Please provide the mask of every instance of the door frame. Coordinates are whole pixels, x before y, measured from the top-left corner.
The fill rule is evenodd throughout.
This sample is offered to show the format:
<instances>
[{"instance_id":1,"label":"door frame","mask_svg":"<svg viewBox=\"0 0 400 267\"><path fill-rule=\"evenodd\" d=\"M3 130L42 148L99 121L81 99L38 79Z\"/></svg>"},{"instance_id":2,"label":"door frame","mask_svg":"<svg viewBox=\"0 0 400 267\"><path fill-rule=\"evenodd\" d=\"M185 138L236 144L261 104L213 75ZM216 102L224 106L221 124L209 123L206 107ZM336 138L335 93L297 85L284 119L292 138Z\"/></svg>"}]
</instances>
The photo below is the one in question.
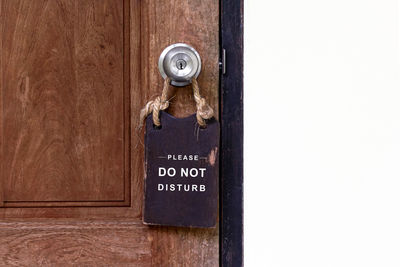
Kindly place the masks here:
<instances>
[{"instance_id":1,"label":"door frame","mask_svg":"<svg viewBox=\"0 0 400 267\"><path fill-rule=\"evenodd\" d=\"M220 53L221 57L220 94L221 132L220 175L220 266L243 266L243 0L220 0Z\"/></svg>"}]
</instances>

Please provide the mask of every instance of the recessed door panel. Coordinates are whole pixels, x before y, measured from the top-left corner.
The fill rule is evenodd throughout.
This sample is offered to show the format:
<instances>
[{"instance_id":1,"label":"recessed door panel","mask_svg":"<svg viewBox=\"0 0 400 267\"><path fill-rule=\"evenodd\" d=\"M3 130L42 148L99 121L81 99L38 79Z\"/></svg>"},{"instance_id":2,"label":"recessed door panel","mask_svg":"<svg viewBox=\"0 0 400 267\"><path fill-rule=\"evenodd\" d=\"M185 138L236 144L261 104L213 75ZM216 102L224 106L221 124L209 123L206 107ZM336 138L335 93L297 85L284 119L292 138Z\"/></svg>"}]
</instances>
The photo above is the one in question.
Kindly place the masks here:
<instances>
[{"instance_id":1,"label":"recessed door panel","mask_svg":"<svg viewBox=\"0 0 400 267\"><path fill-rule=\"evenodd\" d=\"M129 147L129 137L124 133L129 124L129 114L125 111L129 105L129 88L124 87L124 66L129 66L127 56L130 51L124 51L124 41L129 39L124 32L124 14L124 0L54 0L50 1L40 0L3 0L2 5L1 27L2 31L1 54L2 85L1 104L2 113L1 122L1 132L2 140L1 159L2 169L1 176L5 204L16 202L28 202L32 206L36 202L53 202L56 206L68 201L68 205L91 205L83 202L125 202L127 177L125 154Z\"/></svg>"}]
</instances>

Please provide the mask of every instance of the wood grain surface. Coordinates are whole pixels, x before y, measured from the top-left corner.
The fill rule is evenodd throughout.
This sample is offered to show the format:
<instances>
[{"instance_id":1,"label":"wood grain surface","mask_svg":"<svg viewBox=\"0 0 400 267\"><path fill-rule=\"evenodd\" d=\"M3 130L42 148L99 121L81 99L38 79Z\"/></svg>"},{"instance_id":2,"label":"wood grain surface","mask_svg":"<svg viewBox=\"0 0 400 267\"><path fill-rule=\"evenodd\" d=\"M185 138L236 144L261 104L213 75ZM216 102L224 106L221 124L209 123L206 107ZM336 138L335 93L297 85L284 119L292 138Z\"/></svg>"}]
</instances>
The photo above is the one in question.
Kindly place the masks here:
<instances>
[{"instance_id":1,"label":"wood grain surface","mask_svg":"<svg viewBox=\"0 0 400 267\"><path fill-rule=\"evenodd\" d=\"M165 47L176 42L185 42L195 47L201 55L203 68L198 81L202 94L218 113L219 53L218 26L219 2L214 0L166 1L144 0L0 0L0 27L2 35L0 42L0 97L1 163L0 204L4 201L6 208L0 208L0 266L218 266L219 256L218 229L195 229L168 227L150 227L141 225L144 169L143 132L137 130L139 111L145 102L160 94L163 82L157 68L158 57ZM190 115L196 110L190 87L171 89L171 95L176 94L168 112L179 117ZM34 200L31 202L11 202L6 200Z\"/></svg>"},{"instance_id":2,"label":"wood grain surface","mask_svg":"<svg viewBox=\"0 0 400 267\"><path fill-rule=\"evenodd\" d=\"M219 38L218 28L219 12L218 1L202 0L181 1L177 0L164 1L146 0L142 2L142 19L141 66L150 66L142 68L141 85L145 90L140 98L141 102L140 107L149 99L161 93L163 82L157 68L158 58L164 48L173 43L183 42L193 46L199 52L202 62L202 71L198 79L201 91L218 115L219 53ZM218 234L218 227L214 229L187 229L155 227L153 231L152 249L154 258L152 260L154 266L218 266L219 255ZM191 86L171 90L176 93L168 110L172 115L179 117L185 117L195 112L195 105L192 94ZM136 106L137 114L140 110Z\"/></svg>"},{"instance_id":3,"label":"wood grain surface","mask_svg":"<svg viewBox=\"0 0 400 267\"><path fill-rule=\"evenodd\" d=\"M99 222L83 221L46 222L30 220L22 222L14 222L0 223L0 239L2 243L0 247L0 266L151 266L151 237L147 228L138 222L112 220Z\"/></svg>"},{"instance_id":4,"label":"wood grain surface","mask_svg":"<svg viewBox=\"0 0 400 267\"><path fill-rule=\"evenodd\" d=\"M2 109L1 135L3 140L1 154L2 167L3 194L5 202L51 202L70 201L70 205L84 201L123 201L125 197L124 188L127 177L124 173L124 150L129 148L129 139L124 140L124 128L128 126L124 121L124 90L130 90L123 86L124 45L123 40L123 1L103 0L99 3L94 0L59 0L55 1L31 0L16 1L2 0L2 70L3 76L1 105Z\"/></svg>"}]
</instances>

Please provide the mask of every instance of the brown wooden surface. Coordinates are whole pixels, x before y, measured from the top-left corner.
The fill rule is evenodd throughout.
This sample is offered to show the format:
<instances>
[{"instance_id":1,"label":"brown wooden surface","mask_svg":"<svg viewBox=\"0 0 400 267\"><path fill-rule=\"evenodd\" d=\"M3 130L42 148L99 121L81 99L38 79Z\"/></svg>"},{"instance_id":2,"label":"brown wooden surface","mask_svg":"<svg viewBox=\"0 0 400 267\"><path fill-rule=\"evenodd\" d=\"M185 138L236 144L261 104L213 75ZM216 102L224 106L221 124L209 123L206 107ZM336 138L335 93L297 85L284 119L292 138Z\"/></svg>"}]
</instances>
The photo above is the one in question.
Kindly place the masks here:
<instances>
[{"instance_id":1,"label":"brown wooden surface","mask_svg":"<svg viewBox=\"0 0 400 267\"><path fill-rule=\"evenodd\" d=\"M129 139L124 140L124 128L130 125L124 122L124 106L128 106L129 102L125 103L124 92L130 89L123 86L124 45L123 38L123 1L103 0L101 4L93 0L65 0L61 1L27 0L19 1L5 0L2 6L2 67L4 79L2 85L2 113L1 134L3 141L1 153L3 194L5 205L9 202L30 202L24 205L33 205L39 202L70 202L68 206L83 201L121 201L124 205L125 193L125 181L130 178L124 174L124 151L129 148Z\"/></svg>"},{"instance_id":2,"label":"brown wooden surface","mask_svg":"<svg viewBox=\"0 0 400 267\"><path fill-rule=\"evenodd\" d=\"M146 101L161 93L162 81L157 69L157 60L163 48L172 43L185 42L194 46L202 57L203 68L199 78L200 91L217 111L218 93L218 1L210 0L173 1L107 0L0 0L0 47L0 91L1 163L5 149L20 153L15 159L24 169L11 171L10 164L1 164L0 202L10 195L21 199L48 200L57 198L64 200L63 207L55 207L60 202L23 202L24 206L35 205L51 207L35 208L16 208L17 202L5 202L7 208L0 208L0 265L39 266L66 266L70 265L99 266L218 266L218 229L182 229L171 227L148 227L141 224L143 197L143 136L136 129L139 111ZM178 90L169 111L174 115L182 117L191 114L195 108L189 87ZM84 185L75 186L77 175L86 175L94 188ZM81 147L90 146L92 150L83 149L83 161L78 156L77 145L82 137L86 138ZM16 139L23 132L26 138L21 140L25 150L15 150ZM88 50L80 49L66 41L72 37ZM32 169L47 170L45 178L31 173ZM36 26L43 37L36 40L32 31ZM31 99L43 101L41 106L31 107ZM84 57L72 59L72 48ZM15 43L11 52L5 53L3 47ZM23 33L4 25L14 23ZM42 119L38 125L28 119L33 117ZM128 201L123 203L110 201L115 197ZM98 198L108 202L81 202ZM21 41L6 39L18 34ZM48 163L44 166L32 164L28 161ZM20 188L15 190L14 184L19 178ZM4 134L7 130L11 140L9 144ZM44 139L40 143L28 134ZM102 133L98 137L92 136L97 130ZM39 146L51 141L46 149ZM131 191L121 191L122 184ZM27 157L25 162L20 161L20 155ZM111 207L125 203L128 207ZM75 196L82 207L76 207ZM13 85L14 89L6 89L5 85ZM58 56L53 55L53 48L57 49ZM88 168L82 169L80 164L86 164ZM25 176L17 175L24 170ZM50 43L49 36L56 39ZM69 190L65 182L73 187ZM12 135L10 126L16 132ZM78 105L79 95L83 95Z\"/></svg>"},{"instance_id":3,"label":"brown wooden surface","mask_svg":"<svg viewBox=\"0 0 400 267\"><path fill-rule=\"evenodd\" d=\"M151 259L152 255L150 239L151 235L146 226L142 225L138 222L127 221L105 220L100 222L82 221L65 221L62 223L25 220L24 222L16 222L0 223L0 239L2 243L0 247L0 266L122 266L151 266Z\"/></svg>"},{"instance_id":4,"label":"brown wooden surface","mask_svg":"<svg viewBox=\"0 0 400 267\"><path fill-rule=\"evenodd\" d=\"M210 0L195 0L187 1L173 0L167 1L147 0L142 2L142 21L141 66L151 66L142 68L141 83L144 90L139 98L141 107L150 98L160 93L163 83L157 68L158 57L164 48L172 43L183 42L190 44L199 52L202 60L202 71L198 79L202 94L218 113L218 78L219 74L218 57L219 53L218 26L218 1ZM155 253L153 260L154 266L218 266L218 228L205 230L199 229L193 230L160 227L155 229L153 235L152 248ZM173 115L180 117L187 116L195 112L195 106L190 86L177 89L173 102L168 111ZM139 174L141 179L144 174Z\"/></svg>"}]
</instances>

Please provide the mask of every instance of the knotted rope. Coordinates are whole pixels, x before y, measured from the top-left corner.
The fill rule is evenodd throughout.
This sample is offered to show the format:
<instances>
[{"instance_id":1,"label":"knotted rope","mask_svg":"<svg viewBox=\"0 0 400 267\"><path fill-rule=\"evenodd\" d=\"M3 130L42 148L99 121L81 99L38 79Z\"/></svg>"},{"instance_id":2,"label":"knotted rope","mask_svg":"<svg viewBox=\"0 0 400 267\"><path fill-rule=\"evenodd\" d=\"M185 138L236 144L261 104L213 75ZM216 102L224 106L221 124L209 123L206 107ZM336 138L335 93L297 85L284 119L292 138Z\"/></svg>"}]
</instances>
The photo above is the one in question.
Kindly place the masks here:
<instances>
[{"instance_id":1,"label":"knotted rope","mask_svg":"<svg viewBox=\"0 0 400 267\"><path fill-rule=\"evenodd\" d=\"M164 84L161 96L156 97L154 100L149 101L141 111L140 114L140 128L142 127L145 119L148 115L152 113L153 122L155 126L159 127L161 124L159 114L160 110L166 110L169 106L169 100L167 99L168 95L168 91L170 80L169 78L165 78ZM200 91L197 80L192 78L192 84L194 99L196 103L197 112L196 113L196 117L198 124L202 127L206 127L206 123L205 120L212 118L214 113L212 108L207 104L205 99L200 95Z\"/></svg>"},{"instance_id":2,"label":"knotted rope","mask_svg":"<svg viewBox=\"0 0 400 267\"><path fill-rule=\"evenodd\" d=\"M197 80L195 79L196 78L192 79L192 84L194 99L196 103L197 113L196 111L196 116L198 124L202 127L206 127L206 123L205 120L210 119L213 117L214 113L213 109L209 106L205 99L200 95L200 91Z\"/></svg>"},{"instance_id":3,"label":"knotted rope","mask_svg":"<svg viewBox=\"0 0 400 267\"><path fill-rule=\"evenodd\" d=\"M153 123L158 127L161 125L159 117L159 114L160 110L164 110L168 108L169 107L168 94L169 82L170 82L169 78L166 78L164 84L162 92L162 95L157 97L153 100L149 101L141 111L140 114L140 128L142 128L144 121L149 114L153 113L152 118L153 116Z\"/></svg>"}]
</instances>

